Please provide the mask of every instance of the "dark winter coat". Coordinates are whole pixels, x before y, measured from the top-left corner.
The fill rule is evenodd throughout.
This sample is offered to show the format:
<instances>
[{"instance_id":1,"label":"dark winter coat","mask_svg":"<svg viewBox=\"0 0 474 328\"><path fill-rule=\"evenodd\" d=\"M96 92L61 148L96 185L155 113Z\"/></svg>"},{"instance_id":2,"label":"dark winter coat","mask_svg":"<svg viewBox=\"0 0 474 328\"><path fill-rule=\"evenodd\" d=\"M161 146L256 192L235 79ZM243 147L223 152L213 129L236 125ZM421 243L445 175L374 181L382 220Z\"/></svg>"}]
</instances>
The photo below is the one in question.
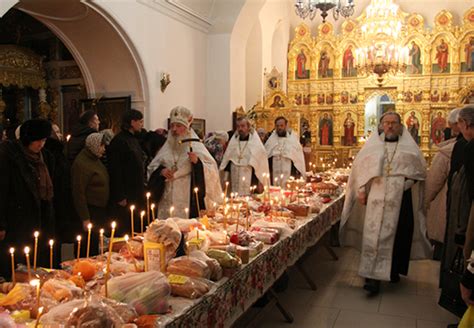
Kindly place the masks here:
<instances>
[{"instance_id":1,"label":"dark winter coat","mask_svg":"<svg viewBox=\"0 0 474 328\"><path fill-rule=\"evenodd\" d=\"M79 153L84 147L86 138L92 133L97 132L96 130L84 125L78 125L72 130L71 137L67 144L66 155L68 160L71 165L74 160Z\"/></svg>"},{"instance_id":2,"label":"dark winter coat","mask_svg":"<svg viewBox=\"0 0 474 328\"><path fill-rule=\"evenodd\" d=\"M145 182L144 175L144 154L137 138L128 131L120 131L112 140L107 150L108 167L110 180L110 201L113 205L125 198L129 204L134 204L138 205L144 203L145 191L144 186Z\"/></svg>"}]
</instances>

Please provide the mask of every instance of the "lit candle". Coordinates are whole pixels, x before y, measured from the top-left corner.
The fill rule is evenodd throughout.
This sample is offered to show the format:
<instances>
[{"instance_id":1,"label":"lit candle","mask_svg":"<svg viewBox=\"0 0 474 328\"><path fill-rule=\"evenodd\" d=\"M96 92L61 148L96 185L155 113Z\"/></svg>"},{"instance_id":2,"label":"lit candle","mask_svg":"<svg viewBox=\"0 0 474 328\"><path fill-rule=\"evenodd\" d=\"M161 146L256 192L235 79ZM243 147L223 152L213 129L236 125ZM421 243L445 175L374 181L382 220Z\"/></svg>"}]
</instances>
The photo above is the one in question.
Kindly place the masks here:
<instances>
[{"instance_id":1,"label":"lit candle","mask_svg":"<svg viewBox=\"0 0 474 328\"><path fill-rule=\"evenodd\" d=\"M27 245L24 249L24 251L26 259L27 265L28 279L30 282L31 278L31 272L30 259L29 255L30 249Z\"/></svg>"},{"instance_id":2,"label":"lit candle","mask_svg":"<svg viewBox=\"0 0 474 328\"><path fill-rule=\"evenodd\" d=\"M104 251L104 229L101 228L99 232L100 238L100 254L102 258Z\"/></svg>"},{"instance_id":3,"label":"lit candle","mask_svg":"<svg viewBox=\"0 0 474 328\"><path fill-rule=\"evenodd\" d=\"M106 265L105 280L105 296L108 297L108 289L107 284L110 271L110 266L112 250L113 240L115 232L116 224L116 223L114 220L111 224L112 232L111 230L111 235L109 243L109 247L107 261Z\"/></svg>"},{"instance_id":4,"label":"lit candle","mask_svg":"<svg viewBox=\"0 0 474 328\"><path fill-rule=\"evenodd\" d=\"M246 226L245 230L248 230L249 226L249 218L250 214L249 201L249 197L246 197L247 206L246 215Z\"/></svg>"},{"instance_id":5,"label":"lit candle","mask_svg":"<svg viewBox=\"0 0 474 328\"><path fill-rule=\"evenodd\" d=\"M33 270L36 271L37 258L38 240L39 235L39 231L35 231L34 234L34 255L33 266Z\"/></svg>"},{"instance_id":6,"label":"lit candle","mask_svg":"<svg viewBox=\"0 0 474 328\"><path fill-rule=\"evenodd\" d=\"M90 250L90 245L91 233L92 225L90 222L87 226L88 230L87 246L86 253L86 257L89 258Z\"/></svg>"},{"instance_id":7,"label":"lit candle","mask_svg":"<svg viewBox=\"0 0 474 328\"><path fill-rule=\"evenodd\" d=\"M40 307L40 280L38 279L34 279L30 281L30 285L34 287L35 287L36 291L37 307L38 310Z\"/></svg>"},{"instance_id":8,"label":"lit candle","mask_svg":"<svg viewBox=\"0 0 474 328\"><path fill-rule=\"evenodd\" d=\"M169 210L170 216L171 218L173 216L174 208L174 206L171 206Z\"/></svg>"},{"instance_id":9,"label":"lit candle","mask_svg":"<svg viewBox=\"0 0 474 328\"><path fill-rule=\"evenodd\" d=\"M227 195L229 183L227 180L225 183L225 184L224 199Z\"/></svg>"},{"instance_id":10,"label":"lit candle","mask_svg":"<svg viewBox=\"0 0 474 328\"><path fill-rule=\"evenodd\" d=\"M198 191L198 187L195 187L194 190L196 201L197 208L198 218L200 217L200 208L199 204Z\"/></svg>"},{"instance_id":11,"label":"lit candle","mask_svg":"<svg viewBox=\"0 0 474 328\"><path fill-rule=\"evenodd\" d=\"M224 209L224 229L228 228L227 227L227 221L228 209L228 205L226 205Z\"/></svg>"},{"instance_id":12,"label":"lit candle","mask_svg":"<svg viewBox=\"0 0 474 328\"><path fill-rule=\"evenodd\" d=\"M81 243L82 237L83 236L79 235L76 237L77 243L77 259L78 261L80 257Z\"/></svg>"},{"instance_id":13,"label":"lit candle","mask_svg":"<svg viewBox=\"0 0 474 328\"><path fill-rule=\"evenodd\" d=\"M134 234L134 215L135 205L131 205L130 207L131 223L131 235L133 238Z\"/></svg>"},{"instance_id":14,"label":"lit candle","mask_svg":"<svg viewBox=\"0 0 474 328\"><path fill-rule=\"evenodd\" d=\"M12 246L9 250L9 251L11 255L11 263L12 279L13 283L16 283L15 265L14 254L15 250Z\"/></svg>"},{"instance_id":15,"label":"lit candle","mask_svg":"<svg viewBox=\"0 0 474 328\"><path fill-rule=\"evenodd\" d=\"M50 268L52 271L53 267L53 256L54 256L53 252L54 240L52 239L49 240L50 252Z\"/></svg>"},{"instance_id":16,"label":"lit candle","mask_svg":"<svg viewBox=\"0 0 474 328\"><path fill-rule=\"evenodd\" d=\"M39 325L39 321L43 313L44 308L43 307L39 307L34 328L37 328Z\"/></svg>"},{"instance_id":17,"label":"lit candle","mask_svg":"<svg viewBox=\"0 0 474 328\"><path fill-rule=\"evenodd\" d=\"M283 187L283 179L284 175L282 173L280 176L280 187Z\"/></svg>"},{"instance_id":18,"label":"lit candle","mask_svg":"<svg viewBox=\"0 0 474 328\"><path fill-rule=\"evenodd\" d=\"M148 226L150 223L150 200L151 194L152 193L148 192L146 194L146 201L147 207L146 209L147 221Z\"/></svg>"},{"instance_id":19,"label":"lit candle","mask_svg":"<svg viewBox=\"0 0 474 328\"><path fill-rule=\"evenodd\" d=\"M152 221L156 220L155 219L155 205L156 204L152 203L150 208L151 208L152 217Z\"/></svg>"},{"instance_id":20,"label":"lit candle","mask_svg":"<svg viewBox=\"0 0 474 328\"><path fill-rule=\"evenodd\" d=\"M141 233L145 232L144 231L144 226L143 222L145 214L145 211L141 211L140 214L140 219L141 229Z\"/></svg>"},{"instance_id":21,"label":"lit candle","mask_svg":"<svg viewBox=\"0 0 474 328\"><path fill-rule=\"evenodd\" d=\"M189 219L189 208L185 208L185 210L186 218Z\"/></svg>"},{"instance_id":22,"label":"lit candle","mask_svg":"<svg viewBox=\"0 0 474 328\"><path fill-rule=\"evenodd\" d=\"M275 177L274 180L274 186L277 186L278 181L278 177Z\"/></svg>"}]
</instances>

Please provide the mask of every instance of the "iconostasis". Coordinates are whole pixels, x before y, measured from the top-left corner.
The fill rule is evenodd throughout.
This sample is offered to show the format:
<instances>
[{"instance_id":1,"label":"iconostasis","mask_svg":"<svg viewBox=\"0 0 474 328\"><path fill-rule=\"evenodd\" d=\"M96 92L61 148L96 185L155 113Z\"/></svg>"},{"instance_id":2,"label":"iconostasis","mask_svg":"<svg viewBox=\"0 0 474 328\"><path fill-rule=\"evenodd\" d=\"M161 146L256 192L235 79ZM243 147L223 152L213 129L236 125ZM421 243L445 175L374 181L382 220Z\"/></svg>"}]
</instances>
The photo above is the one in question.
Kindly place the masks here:
<instances>
[{"instance_id":1,"label":"iconostasis","mask_svg":"<svg viewBox=\"0 0 474 328\"><path fill-rule=\"evenodd\" d=\"M342 33L335 34L333 26L328 22L320 24L314 37L306 24L300 24L295 31L295 36L289 45L288 58L287 91L282 90L282 74L275 68L264 74L265 92L263 103L259 102L254 106L257 127L262 127L269 131L273 128L273 119L280 115L287 117L292 128L300 134L301 142L312 149L312 161L319 167L333 163L336 157L342 166L357 152L371 133L377 131L379 117L386 111L396 111L401 114L405 125L426 156L429 161L446 137L447 115L450 110L468 102L474 102L474 7L466 11L460 26L453 25L453 16L445 9L436 16L433 28L427 28L422 15L405 13L398 9L395 17L400 23L399 33L392 39L395 47L384 42L385 35L379 33L375 36L365 32L368 26L376 26L367 11L355 20L348 19L342 25ZM369 62L383 57L389 68L379 76L373 72L375 66ZM381 43L375 40L381 37Z\"/></svg>"}]
</instances>

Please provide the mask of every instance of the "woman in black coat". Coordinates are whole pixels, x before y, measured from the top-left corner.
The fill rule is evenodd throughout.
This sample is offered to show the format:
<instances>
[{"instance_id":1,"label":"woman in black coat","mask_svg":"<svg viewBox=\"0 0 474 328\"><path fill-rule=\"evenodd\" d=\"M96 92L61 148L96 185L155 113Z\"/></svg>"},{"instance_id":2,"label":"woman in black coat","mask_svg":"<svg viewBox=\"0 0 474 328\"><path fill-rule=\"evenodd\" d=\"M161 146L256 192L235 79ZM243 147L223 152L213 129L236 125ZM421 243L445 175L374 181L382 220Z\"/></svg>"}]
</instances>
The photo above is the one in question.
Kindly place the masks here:
<instances>
[{"instance_id":1,"label":"woman in black coat","mask_svg":"<svg viewBox=\"0 0 474 328\"><path fill-rule=\"evenodd\" d=\"M33 250L34 242L33 234L35 230L40 231L38 250L38 266L48 266L49 261L47 244L49 239L54 237L54 219L52 203L53 197L53 185L51 177L54 172L54 162L49 152L43 149L46 139L51 133L51 124L45 120L35 119L24 122L20 130L20 141L7 141L0 144L0 205L0 274L9 277L11 270L8 249L14 246L16 263L25 263L25 257L23 252L24 246L29 246ZM33 262L33 251L29 254Z\"/></svg>"}]
</instances>

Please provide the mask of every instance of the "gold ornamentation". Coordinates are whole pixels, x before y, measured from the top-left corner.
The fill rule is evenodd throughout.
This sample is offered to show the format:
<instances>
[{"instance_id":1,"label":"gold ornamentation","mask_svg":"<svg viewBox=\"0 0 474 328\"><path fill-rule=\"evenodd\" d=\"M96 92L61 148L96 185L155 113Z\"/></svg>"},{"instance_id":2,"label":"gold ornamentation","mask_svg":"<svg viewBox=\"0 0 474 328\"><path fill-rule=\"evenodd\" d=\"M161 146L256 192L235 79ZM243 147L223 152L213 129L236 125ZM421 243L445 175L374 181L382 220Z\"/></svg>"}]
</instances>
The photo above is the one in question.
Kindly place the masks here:
<instances>
[{"instance_id":1,"label":"gold ornamentation","mask_svg":"<svg viewBox=\"0 0 474 328\"><path fill-rule=\"evenodd\" d=\"M43 88L47 86L44 77L45 74L42 65L42 58L28 49L12 45L0 45L0 84L4 86L16 85L21 88L28 87L35 89Z\"/></svg>"}]
</instances>

